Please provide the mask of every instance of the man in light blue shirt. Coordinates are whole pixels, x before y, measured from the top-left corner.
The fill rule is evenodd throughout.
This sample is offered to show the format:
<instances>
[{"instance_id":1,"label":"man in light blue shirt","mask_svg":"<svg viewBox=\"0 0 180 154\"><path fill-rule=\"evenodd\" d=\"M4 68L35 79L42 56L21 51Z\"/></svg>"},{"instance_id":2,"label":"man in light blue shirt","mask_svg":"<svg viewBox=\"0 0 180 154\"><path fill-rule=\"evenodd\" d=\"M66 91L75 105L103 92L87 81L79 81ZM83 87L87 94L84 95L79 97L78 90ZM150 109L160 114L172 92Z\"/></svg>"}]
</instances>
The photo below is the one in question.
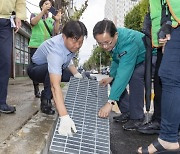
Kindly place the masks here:
<instances>
[{"instance_id":1,"label":"man in light blue shirt","mask_svg":"<svg viewBox=\"0 0 180 154\"><path fill-rule=\"evenodd\" d=\"M52 73L62 75L62 69L65 69L69 64L71 60L75 55L75 53L68 50L64 43L62 34L55 36L51 39L48 40L39 47L35 53L32 58L32 62L39 65L43 64L48 63L48 69L49 73Z\"/></svg>"},{"instance_id":2,"label":"man in light blue shirt","mask_svg":"<svg viewBox=\"0 0 180 154\"><path fill-rule=\"evenodd\" d=\"M83 43L85 35L87 37L87 30L85 26L82 22L78 21L70 21L63 27L62 34L56 36L44 42L40 46L36 51L32 58L32 64L28 68L28 74L31 79L40 83L44 83L44 89L41 95L41 112L51 115L55 113L55 112L52 108L51 98L53 97L58 112L61 119L61 122L58 130L61 135L72 135L71 128L75 133L76 131L75 125L73 121L69 116L65 106L62 91L60 85L61 81L65 82L69 81L71 75L80 78L82 78L81 74L77 70L73 64L72 59L75 55L75 52L79 51L79 50Z\"/></svg>"}]
</instances>

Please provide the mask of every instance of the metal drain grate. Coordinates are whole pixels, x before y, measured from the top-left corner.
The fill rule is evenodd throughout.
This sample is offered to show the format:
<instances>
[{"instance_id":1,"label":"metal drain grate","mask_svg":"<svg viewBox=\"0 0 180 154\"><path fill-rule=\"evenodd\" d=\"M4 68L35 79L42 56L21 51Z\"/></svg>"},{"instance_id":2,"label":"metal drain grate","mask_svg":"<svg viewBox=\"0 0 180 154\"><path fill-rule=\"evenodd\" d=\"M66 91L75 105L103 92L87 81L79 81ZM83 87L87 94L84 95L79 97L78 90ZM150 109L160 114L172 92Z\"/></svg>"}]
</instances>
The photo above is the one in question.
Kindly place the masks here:
<instances>
[{"instance_id":1,"label":"metal drain grate","mask_svg":"<svg viewBox=\"0 0 180 154\"><path fill-rule=\"evenodd\" d=\"M97 114L99 110L104 104L108 99L108 92L107 87L103 87L99 85L97 81L93 80L83 79L71 78L66 96L65 101L66 106L69 114L72 118L75 123L78 132L71 137L60 136L57 131L59 126L60 120L58 119L56 126L51 143L49 151L50 154L57 154L61 153L61 154L65 153L70 154L110 154L110 144L109 123L109 119L103 119L98 117Z\"/></svg>"}]
</instances>

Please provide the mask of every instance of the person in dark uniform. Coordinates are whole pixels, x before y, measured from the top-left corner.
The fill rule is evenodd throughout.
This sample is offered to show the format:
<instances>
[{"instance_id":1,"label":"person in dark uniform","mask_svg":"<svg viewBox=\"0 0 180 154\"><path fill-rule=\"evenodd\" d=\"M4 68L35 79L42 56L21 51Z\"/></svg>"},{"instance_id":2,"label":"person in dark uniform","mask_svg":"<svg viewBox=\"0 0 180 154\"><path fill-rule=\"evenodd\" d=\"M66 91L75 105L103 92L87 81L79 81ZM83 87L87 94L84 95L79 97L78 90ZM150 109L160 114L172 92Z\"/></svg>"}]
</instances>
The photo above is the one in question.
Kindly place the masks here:
<instances>
[{"instance_id":1,"label":"person in dark uniform","mask_svg":"<svg viewBox=\"0 0 180 154\"><path fill-rule=\"evenodd\" d=\"M8 83L10 75L11 63L11 58L13 43L13 27L15 27L16 31L14 32L17 32L21 26L21 20L25 20L26 18L26 4L25 0L8 0L8 2L5 0L1 0L0 5L0 112L5 113L14 113L16 110L16 108L7 104L7 99ZM11 14L14 12L16 12L15 21L12 17L11 19Z\"/></svg>"}]
</instances>

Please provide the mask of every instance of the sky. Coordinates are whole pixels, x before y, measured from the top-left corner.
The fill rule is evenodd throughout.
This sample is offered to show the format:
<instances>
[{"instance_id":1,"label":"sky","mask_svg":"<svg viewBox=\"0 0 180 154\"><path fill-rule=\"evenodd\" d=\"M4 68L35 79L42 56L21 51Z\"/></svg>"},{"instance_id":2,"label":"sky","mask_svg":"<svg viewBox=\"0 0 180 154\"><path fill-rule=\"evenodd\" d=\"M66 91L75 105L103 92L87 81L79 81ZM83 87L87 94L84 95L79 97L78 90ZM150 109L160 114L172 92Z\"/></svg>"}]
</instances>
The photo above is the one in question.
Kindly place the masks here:
<instances>
[{"instance_id":1,"label":"sky","mask_svg":"<svg viewBox=\"0 0 180 154\"><path fill-rule=\"evenodd\" d=\"M85 39L83 44L80 50L79 57L80 62L78 63L81 65L89 58L92 53L93 47L96 43L96 42L93 37L93 28L96 23L104 18L104 9L106 0L89 0L88 2L88 6L86 10L84 12L80 20L81 21L84 23L87 28L88 32L88 37L86 38ZM35 13L40 11L39 7L34 6L28 3L29 2L38 6L39 2L39 0L26 0L27 2L27 7L31 12ZM85 0L74 0L74 4L77 8L77 9L81 7L82 4L84 4ZM27 13L28 19L30 16L30 14L28 10ZM29 19L28 20L29 22Z\"/></svg>"}]
</instances>

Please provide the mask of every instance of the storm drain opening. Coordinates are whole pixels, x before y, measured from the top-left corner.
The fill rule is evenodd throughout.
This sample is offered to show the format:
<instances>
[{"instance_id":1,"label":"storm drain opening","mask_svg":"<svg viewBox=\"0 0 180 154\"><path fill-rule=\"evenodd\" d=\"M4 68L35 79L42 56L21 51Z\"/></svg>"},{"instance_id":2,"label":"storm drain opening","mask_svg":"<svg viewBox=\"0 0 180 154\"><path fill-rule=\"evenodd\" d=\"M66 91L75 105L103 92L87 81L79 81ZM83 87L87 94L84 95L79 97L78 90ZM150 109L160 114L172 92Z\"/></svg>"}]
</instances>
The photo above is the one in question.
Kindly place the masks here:
<instances>
[{"instance_id":1,"label":"storm drain opening","mask_svg":"<svg viewBox=\"0 0 180 154\"><path fill-rule=\"evenodd\" d=\"M108 88L99 85L97 80L82 79L74 78L73 76L70 80L65 100L65 104L67 109L70 116L73 120L75 122L76 128L78 132L71 137L67 137L59 135L58 129L60 122L59 118L55 127L49 150L49 154L106 154L110 154L110 136L109 119L103 119L98 117L98 111L104 104L108 99Z\"/></svg>"}]
</instances>

